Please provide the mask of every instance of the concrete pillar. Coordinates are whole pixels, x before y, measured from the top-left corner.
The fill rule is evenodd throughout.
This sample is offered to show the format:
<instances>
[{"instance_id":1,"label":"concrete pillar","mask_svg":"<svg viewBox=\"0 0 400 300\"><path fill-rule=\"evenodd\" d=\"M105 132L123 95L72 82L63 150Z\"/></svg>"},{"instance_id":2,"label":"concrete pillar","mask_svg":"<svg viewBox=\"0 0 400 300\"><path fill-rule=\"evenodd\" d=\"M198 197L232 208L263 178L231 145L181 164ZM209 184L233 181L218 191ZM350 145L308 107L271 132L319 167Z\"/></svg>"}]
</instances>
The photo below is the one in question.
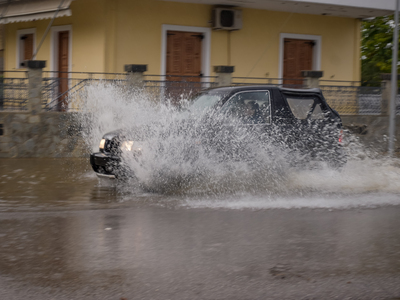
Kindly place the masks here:
<instances>
[{"instance_id":1,"label":"concrete pillar","mask_svg":"<svg viewBox=\"0 0 400 300\"><path fill-rule=\"evenodd\" d=\"M303 84L305 87L306 88L319 88L319 80L322 76L323 78L323 71L304 70L305 71L301 71L302 77L304 78L303 83Z\"/></svg>"},{"instance_id":2,"label":"concrete pillar","mask_svg":"<svg viewBox=\"0 0 400 300\"><path fill-rule=\"evenodd\" d=\"M230 86L232 83L232 74L234 71L234 66L214 66L214 72L216 73L217 77L217 85L218 87L223 86Z\"/></svg>"},{"instance_id":3,"label":"concrete pillar","mask_svg":"<svg viewBox=\"0 0 400 300\"><path fill-rule=\"evenodd\" d=\"M125 72L127 72L127 82L128 86L135 88L143 88L144 86L144 74L147 70L147 65L132 64L128 64L124 66Z\"/></svg>"},{"instance_id":4,"label":"concrete pillar","mask_svg":"<svg viewBox=\"0 0 400 300\"><path fill-rule=\"evenodd\" d=\"M42 99L41 95L42 89L42 70L46 65L46 61L32 60L27 60L22 64L27 68L28 78L28 111L33 115L40 113L42 109Z\"/></svg>"}]
</instances>

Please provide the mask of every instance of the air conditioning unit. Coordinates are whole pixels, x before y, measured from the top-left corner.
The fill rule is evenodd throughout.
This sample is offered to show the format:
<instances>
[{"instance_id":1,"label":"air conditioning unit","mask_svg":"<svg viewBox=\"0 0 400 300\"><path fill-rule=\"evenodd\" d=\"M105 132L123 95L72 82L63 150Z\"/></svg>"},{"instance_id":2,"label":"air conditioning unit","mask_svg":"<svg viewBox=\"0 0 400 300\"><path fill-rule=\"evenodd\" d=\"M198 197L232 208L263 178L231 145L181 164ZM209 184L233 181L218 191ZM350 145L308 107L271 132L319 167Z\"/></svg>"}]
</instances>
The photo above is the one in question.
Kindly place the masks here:
<instances>
[{"instance_id":1,"label":"air conditioning unit","mask_svg":"<svg viewBox=\"0 0 400 300\"><path fill-rule=\"evenodd\" d=\"M213 29L218 30L238 30L242 28L242 11L240 10L228 8L214 8L213 11Z\"/></svg>"}]
</instances>

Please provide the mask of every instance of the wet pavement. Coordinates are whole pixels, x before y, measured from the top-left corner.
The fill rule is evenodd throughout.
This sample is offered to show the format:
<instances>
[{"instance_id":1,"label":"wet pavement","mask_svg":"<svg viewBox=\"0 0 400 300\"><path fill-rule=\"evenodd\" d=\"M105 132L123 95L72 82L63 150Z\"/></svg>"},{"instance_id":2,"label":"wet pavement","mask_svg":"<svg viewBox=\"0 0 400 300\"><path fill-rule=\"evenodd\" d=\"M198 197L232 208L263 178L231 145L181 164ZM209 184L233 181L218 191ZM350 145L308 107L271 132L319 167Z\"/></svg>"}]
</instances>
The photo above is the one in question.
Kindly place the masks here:
<instances>
[{"instance_id":1,"label":"wet pavement","mask_svg":"<svg viewBox=\"0 0 400 300\"><path fill-rule=\"evenodd\" d=\"M324 205L303 205L299 208L281 205L285 201L292 203L287 194L278 196L280 205L270 206L247 205L242 203L270 203L272 198L264 199L260 195L210 196L170 195L154 194L101 185L91 171L85 159L0 159L0 299L400 299L400 194L395 190L370 193L366 191L342 195L323 194L313 191L301 197L322 198ZM336 207L334 202L343 198L353 200L351 207ZM354 205L355 201L366 198L369 205ZM232 202L241 205L231 208ZM383 201L390 198L390 203Z\"/></svg>"}]
</instances>

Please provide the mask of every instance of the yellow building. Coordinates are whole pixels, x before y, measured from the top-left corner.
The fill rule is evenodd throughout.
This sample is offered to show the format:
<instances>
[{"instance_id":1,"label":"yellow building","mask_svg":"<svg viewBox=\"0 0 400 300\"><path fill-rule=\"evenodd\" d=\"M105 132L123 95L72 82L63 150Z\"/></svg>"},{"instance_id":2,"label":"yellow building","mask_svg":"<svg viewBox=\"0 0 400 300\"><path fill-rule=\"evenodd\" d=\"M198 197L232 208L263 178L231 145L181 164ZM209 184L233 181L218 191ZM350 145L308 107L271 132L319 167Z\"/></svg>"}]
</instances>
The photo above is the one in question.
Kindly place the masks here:
<instances>
[{"instance_id":1,"label":"yellow building","mask_svg":"<svg viewBox=\"0 0 400 300\"><path fill-rule=\"evenodd\" d=\"M5 25L4 34L4 70L23 70L22 62L26 59L46 60L47 64L45 71L94 72L123 73L125 64L144 64L148 66L146 74L169 75L213 76L213 66L228 65L235 67L234 77L284 78L298 78L301 70L323 70L324 79L360 81L360 18L390 13L390 7L380 1L365 8L362 0L336 1L321 0L301 1L261 0L238 2L239 7L217 6L232 1L191 0L178 2L154 0L41 0L30 1L22 0L0 5L0 10L4 12L0 20Z\"/></svg>"}]
</instances>

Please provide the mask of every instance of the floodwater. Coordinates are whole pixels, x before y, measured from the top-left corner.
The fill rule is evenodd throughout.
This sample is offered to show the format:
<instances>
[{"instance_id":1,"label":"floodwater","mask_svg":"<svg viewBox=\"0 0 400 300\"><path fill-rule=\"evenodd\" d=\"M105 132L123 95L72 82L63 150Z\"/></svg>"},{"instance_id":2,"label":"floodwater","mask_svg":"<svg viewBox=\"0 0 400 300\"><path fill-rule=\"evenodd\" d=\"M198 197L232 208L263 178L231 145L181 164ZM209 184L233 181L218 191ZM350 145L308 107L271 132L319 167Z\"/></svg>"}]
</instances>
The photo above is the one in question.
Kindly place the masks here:
<instances>
[{"instance_id":1,"label":"floodwater","mask_svg":"<svg viewBox=\"0 0 400 300\"><path fill-rule=\"evenodd\" d=\"M366 163L350 163L351 169L338 173L327 170L304 170L290 175L286 182L287 188L269 193L251 189L217 194L180 192L171 194L149 193L136 187L127 188L126 183L119 185L106 185L98 180L91 170L87 159L0 159L0 289L3 299L398 299L400 295L400 222L399 167L395 164L382 161L369 162L370 173L364 167Z\"/></svg>"},{"instance_id":2,"label":"floodwater","mask_svg":"<svg viewBox=\"0 0 400 300\"><path fill-rule=\"evenodd\" d=\"M144 191L135 181L120 182L111 180L101 181L92 170L87 159L68 158L58 159L43 159L28 158L24 159L0 159L0 212L86 209L115 208L146 205L152 205L173 208L252 209L291 209L295 208L328 209L371 208L400 205L400 162L396 159L368 159L360 161L349 161L345 168L339 171L326 168L306 170L293 169L282 174L262 178L264 185L262 190L258 181L255 187L247 181L241 185L236 182L237 177L219 181L217 186L206 185L183 189L178 185L162 193ZM282 181L277 184L277 178Z\"/></svg>"},{"instance_id":3,"label":"floodwater","mask_svg":"<svg viewBox=\"0 0 400 300\"><path fill-rule=\"evenodd\" d=\"M255 167L239 162L218 163L218 157L199 155L197 161L188 165L185 154L197 141L189 138L194 132L181 133L180 113L168 107L153 105L141 100L142 95L132 95L112 85L90 87L82 96L82 113L76 121L82 126L82 134L88 146L97 151L101 137L106 131L133 126L151 125L155 133L148 143L140 165L130 161L139 179L120 182L100 182L91 169L88 159L0 159L0 299L11 299L230 299L400 299L400 162L398 158L389 159L365 149L353 139L347 140L348 162L339 172L322 165L316 168L291 168L279 156L272 157L259 149L264 146L251 139L245 146L247 152L260 163ZM165 150L164 156L154 152L155 144ZM194 119L195 130L201 130L201 121ZM153 180L152 174L163 174ZM246 140L244 136L238 136L240 141Z\"/></svg>"}]
</instances>

